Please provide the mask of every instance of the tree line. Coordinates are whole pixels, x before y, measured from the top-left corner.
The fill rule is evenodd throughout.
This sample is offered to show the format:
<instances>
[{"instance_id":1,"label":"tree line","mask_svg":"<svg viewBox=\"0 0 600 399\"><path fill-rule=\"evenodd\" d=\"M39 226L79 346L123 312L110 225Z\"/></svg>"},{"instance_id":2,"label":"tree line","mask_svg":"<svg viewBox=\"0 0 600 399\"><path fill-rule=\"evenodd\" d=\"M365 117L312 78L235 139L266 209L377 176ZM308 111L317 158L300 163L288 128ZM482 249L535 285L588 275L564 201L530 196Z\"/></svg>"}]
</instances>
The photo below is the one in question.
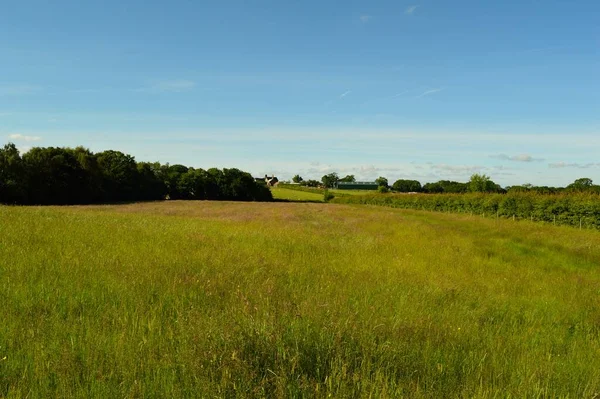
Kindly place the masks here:
<instances>
[{"instance_id":1,"label":"tree line","mask_svg":"<svg viewBox=\"0 0 600 399\"><path fill-rule=\"evenodd\" d=\"M36 147L21 155L15 144L9 143L0 149L0 203L9 204L64 205L158 200L167 199L194 200L216 200L269 201L273 199L270 190L263 184L259 183L248 173L235 168L225 169L212 168L205 170L185 166L143 162L136 162L133 156L112 150L94 153L85 148Z\"/></svg>"},{"instance_id":2,"label":"tree line","mask_svg":"<svg viewBox=\"0 0 600 399\"><path fill-rule=\"evenodd\" d=\"M443 180L421 184L418 180L398 179L390 186L387 178L380 176L375 181L379 187L380 192L392 191L402 193L415 193L438 194L449 193L453 194L474 193L498 193L503 194L511 192L529 192L541 194L553 194L582 192L600 194L600 185L594 185L592 179L586 178L580 178L565 187L537 186L529 184L502 187L485 174L473 174L468 182L462 182ZM333 172L322 176L321 181L313 180L305 180L297 174L292 178L293 182L305 186L312 187L335 188L339 182L356 182L354 175L347 175L341 179L337 173Z\"/></svg>"}]
</instances>

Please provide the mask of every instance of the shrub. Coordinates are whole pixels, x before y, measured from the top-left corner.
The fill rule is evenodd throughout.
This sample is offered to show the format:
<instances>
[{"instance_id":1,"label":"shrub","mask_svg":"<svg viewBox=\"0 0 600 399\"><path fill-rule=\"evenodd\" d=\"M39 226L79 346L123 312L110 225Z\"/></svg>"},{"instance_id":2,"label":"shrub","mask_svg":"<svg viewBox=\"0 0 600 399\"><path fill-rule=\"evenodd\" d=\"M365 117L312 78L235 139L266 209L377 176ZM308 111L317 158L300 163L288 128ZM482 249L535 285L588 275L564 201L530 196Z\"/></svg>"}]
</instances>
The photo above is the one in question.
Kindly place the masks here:
<instances>
[{"instance_id":1,"label":"shrub","mask_svg":"<svg viewBox=\"0 0 600 399\"><path fill-rule=\"evenodd\" d=\"M335 198L335 195L328 190L324 190L323 195L324 196L323 198L325 202L328 202L334 198Z\"/></svg>"}]
</instances>

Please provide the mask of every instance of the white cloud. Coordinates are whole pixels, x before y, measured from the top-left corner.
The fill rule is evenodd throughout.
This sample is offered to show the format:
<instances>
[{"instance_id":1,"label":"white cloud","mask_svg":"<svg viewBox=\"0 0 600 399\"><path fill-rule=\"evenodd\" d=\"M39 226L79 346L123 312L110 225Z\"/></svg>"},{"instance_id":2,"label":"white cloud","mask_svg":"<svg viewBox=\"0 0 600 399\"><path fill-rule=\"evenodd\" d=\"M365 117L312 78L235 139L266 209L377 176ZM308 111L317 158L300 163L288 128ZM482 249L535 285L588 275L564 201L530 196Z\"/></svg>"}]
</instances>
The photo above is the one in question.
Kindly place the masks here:
<instances>
[{"instance_id":1,"label":"white cloud","mask_svg":"<svg viewBox=\"0 0 600 399\"><path fill-rule=\"evenodd\" d=\"M27 95L39 93L43 90L42 87L34 85L25 84L21 85L16 85L0 86L0 95L10 96Z\"/></svg>"},{"instance_id":2,"label":"white cloud","mask_svg":"<svg viewBox=\"0 0 600 399\"><path fill-rule=\"evenodd\" d=\"M362 23L366 23L372 20L374 18L370 15L364 14L360 16L360 20Z\"/></svg>"},{"instance_id":3,"label":"white cloud","mask_svg":"<svg viewBox=\"0 0 600 399\"><path fill-rule=\"evenodd\" d=\"M418 5L413 5L408 7L407 7L404 14L411 15L415 12L418 7Z\"/></svg>"},{"instance_id":4,"label":"white cloud","mask_svg":"<svg viewBox=\"0 0 600 399\"><path fill-rule=\"evenodd\" d=\"M401 96L409 92L407 91L409 90L405 90L405 91L400 92L392 96L391 98L396 98Z\"/></svg>"},{"instance_id":5,"label":"white cloud","mask_svg":"<svg viewBox=\"0 0 600 399\"><path fill-rule=\"evenodd\" d=\"M28 136L20 134L11 134L7 137L12 140L29 142L38 141L42 140L42 138L38 136Z\"/></svg>"},{"instance_id":6,"label":"white cloud","mask_svg":"<svg viewBox=\"0 0 600 399\"><path fill-rule=\"evenodd\" d=\"M535 158L532 156L528 154L520 154L512 156L509 156L505 154L499 154L497 155L493 155L489 157L493 158L503 160L519 162L534 162L543 161L544 159L539 158Z\"/></svg>"},{"instance_id":7,"label":"white cloud","mask_svg":"<svg viewBox=\"0 0 600 399\"><path fill-rule=\"evenodd\" d=\"M351 93L353 91L349 90L345 92L340 95L339 98L341 99L345 97Z\"/></svg>"},{"instance_id":8,"label":"white cloud","mask_svg":"<svg viewBox=\"0 0 600 399\"><path fill-rule=\"evenodd\" d=\"M189 80L178 79L180 80L172 80L162 81L155 83L148 87L144 87L136 90L136 91L145 92L162 93L167 92L176 93L189 91L195 88L197 84L193 81Z\"/></svg>"},{"instance_id":9,"label":"white cloud","mask_svg":"<svg viewBox=\"0 0 600 399\"><path fill-rule=\"evenodd\" d=\"M420 98L426 96L440 92L444 90L443 88L438 88L434 89L431 89L424 92L416 97L416 98Z\"/></svg>"},{"instance_id":10,"label":"white cloud","mask_svg":"<svg viewBox=\"0 0 600 399\"><path fill-rule=\"evenodd\" d=\"M479 173L487 168L482 166L472 165L463 165L441 164L432 165L432 169L438 173L445 175L463 175L468 174L470 175L474 173Z\"/></svg>"}]
</instances>

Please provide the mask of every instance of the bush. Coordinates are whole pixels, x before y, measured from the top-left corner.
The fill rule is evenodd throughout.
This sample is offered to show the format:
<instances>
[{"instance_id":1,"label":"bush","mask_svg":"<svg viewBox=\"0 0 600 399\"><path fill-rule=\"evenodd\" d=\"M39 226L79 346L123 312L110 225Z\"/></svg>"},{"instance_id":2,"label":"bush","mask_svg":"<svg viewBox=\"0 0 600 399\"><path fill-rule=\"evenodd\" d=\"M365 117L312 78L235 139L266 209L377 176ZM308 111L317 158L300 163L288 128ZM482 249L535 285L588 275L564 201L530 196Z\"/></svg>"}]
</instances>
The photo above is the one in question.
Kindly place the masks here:
<instances>
[{"instance_id":1,"label":"bush","mask_svg":"<svg viewBox=\"0 0 600 399\"><path fill-rule=\"evenodd\" d=\"M324 196L323 198L325 202L329 202L331 200L335 198L335 195L328 190L324 190L323 196Z\"/></svg>"}]
</instances>

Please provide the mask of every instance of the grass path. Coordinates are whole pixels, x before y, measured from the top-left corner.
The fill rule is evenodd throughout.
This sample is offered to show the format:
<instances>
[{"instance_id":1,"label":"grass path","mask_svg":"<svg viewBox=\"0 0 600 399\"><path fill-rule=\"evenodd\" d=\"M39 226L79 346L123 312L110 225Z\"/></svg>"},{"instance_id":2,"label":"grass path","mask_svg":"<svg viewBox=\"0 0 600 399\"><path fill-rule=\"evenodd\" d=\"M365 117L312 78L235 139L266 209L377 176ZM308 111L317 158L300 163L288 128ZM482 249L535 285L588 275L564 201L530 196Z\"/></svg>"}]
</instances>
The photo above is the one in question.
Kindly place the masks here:
<instances>
[{"instance_id":1,"label":"grass path","mask_svg":"<svg viewBox=\"0 0 600 399\"><path fill-rule=\"evenodd\" d=\"M303 203L164 202L115 206L0 208L0 397L330 397L594 397L600 390L600 233L592 231L387 208Z\"/></svg>"}]
</instances>

